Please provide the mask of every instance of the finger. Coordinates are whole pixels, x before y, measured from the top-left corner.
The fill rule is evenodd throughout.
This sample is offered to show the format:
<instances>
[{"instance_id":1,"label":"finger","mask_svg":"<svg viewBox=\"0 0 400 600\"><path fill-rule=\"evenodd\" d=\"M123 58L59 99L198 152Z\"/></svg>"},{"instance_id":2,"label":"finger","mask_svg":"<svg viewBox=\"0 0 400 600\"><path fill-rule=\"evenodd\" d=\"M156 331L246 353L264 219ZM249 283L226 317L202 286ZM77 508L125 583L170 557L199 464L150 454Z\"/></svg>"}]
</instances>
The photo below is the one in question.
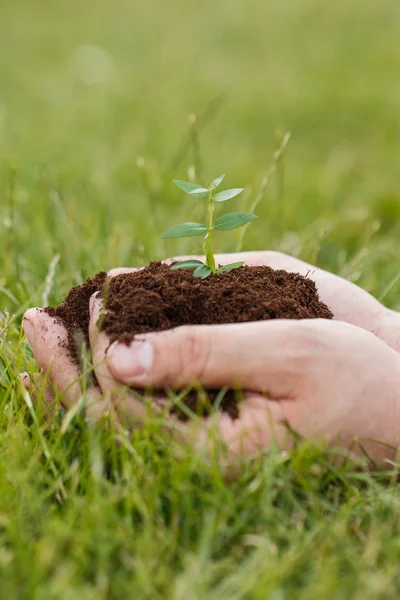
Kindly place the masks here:
<instances>
[{"instance_id":1,"label":"finger","mask_svg":"<svg viewBox=\"0 0 400 600\"><path fill-rule=\"evenodd\" d=\"M315 282L321 301L329 307L334 315L334 319L352 324L368 330L377 335L396 349L399 345L398 338L391 334L393 320L390 319L390 312L382 304L366 291L354 284L332 273L323 270L310 264L282 253L274 251L254 251L232 254L219 254L215 256L216 263L222 265L237 261L242 261L248 266L268 266L276 270L284 270L304 276ZM177 257L170 260L178 261L190 259L202 259L202 256L193 256ZM383 335L379 333L386 321L388 325Z\"/></svg>"},{"instance_id":2,"label":"finger","mask_svg":"<svg viewBox=\"0 0 400 600\"><path fill-rule=\"evenodd\" d=\"M332 310L335 320L346 322L364 328L381 337L384 341L396 349L399 349L398 316L393 317L388 309L366 291L351 282L331 273L325 271L301 260L276 251L255 251L230 254L215 254L216 264L223 265L236 261L242 261L248 266L268 266L276 270L284 270L297 273L315 282L321 300ZM168 264L172 262L193 259L203 259L202 256L189 255L176 257L163 261ZM115 269L116 274L131 271L128 269ZM393 333L392 325L394 321L396 326Z\"/></svg>"},{"instance_id":3,"label":"finger","mask_svg":"<svg viewBox=\"0 0 400 600\"><path fill-rule=\"evenodd\" d=\"M68 408L74 405L82 395L81 386L83 382L79 366L73 359L68 348L68 337L67 332L62 322L50 316L43 310L35 308L27 310L23 319L23 327L41 371L48 377L48 381L60 396L64 405ZM100 391L91 383L86 386L85 394L89 416L98 416L100 407L95 406L100 395Z\"/></svg>"},{"instance_id":4,"label":"finger","mask_svg":"<svg viewBox=\"0 0 400 600\"><path fill-rule=\"evenodd\" d=\"M280 403L274 401L270 402L256 394L246 394L243 400L238 406L239 418L234 420L226 413L218 413L209 419L199 419L188 423L180 422L174 419L169 421L170 430L172 426L176 438L181 442L189 443L210 456L215 444L224 444L229 455L229 460L251 456L263 449L269 448L272 443L282 444L283 440L288 438L286 429L281 423L283 417ZM21 379L26 388L30 391L32 400L38 408L42 409L45 417L49 422L59 407L54 407L54 394L47 385L43 385L43 376L35 373L33 385L27 373L21 373Z\"/></svg>"},{"instance_id":5,"label":"finger","mask_svg":"<svg viewBox=\"0 0 400 600\"><path fill-rule=\"evenodd\" d=\"M389 450L386 445L370 439L360 439L345 432L340 435L334 434L327 428L321 428L318 417L309 413L301 402L290 400L270 401L257 394L247 394L246 400L239 406L239 419L233 419L226 413L215 414L210 419L193 421L174 429L174 436L178 442L192 445L208 459L216 455L226 476L236 476L241 459L254 457L262 451L267 451L274 447L284 450L290 450L298 440L298 436L324 443L324 447L342 447L347 450L351 450L350 454L346 454L346 460L351 460L368 455L373 456L375 463L385 467L387 457L392 455L394 461L397 452ZM332 461L342 465L343 454L332 455Z\"/></svg>"},{"instance_id":6,"label":"finger","mask_svg":"<svg viewBox=\"0 0 400 600\"><path fill-rule=\"evenodd\" d=\"M197 382L206 388L235 387L255 391L268 391L269 396L276 399L294 396L300 379L304 374L306 360L310 353L310 337L315 345L332 325L338 325L326 320L313 320L311 328L308 321L277 320L273 321L211 326L185 326L163 332L136 336L129 346L122 343L113 343L108 352L109 358L108 365L110 373L119 381L134 387L184 387Z\"/></svg>"},{"instance_id":7,"label":"finger","mask_svg":"<svg viewBox=\"0 0 400 600\"><path fill-rule=\"evenodd\" d=\"M239 415L238 419L232 419L227 413L217 412L208 418L193 420L188 423L170 423L174 436L178 442L193 446L208 459L216 455L224 469L235 467L244 458L252 457L261 451L268 450L274 445L280 448L290 448L293 444L293 437L284 423L284 415L282 409L282 401L270 401L257 394L247 393L244 400L239 404Z\"/></svg>"},{"instance_id":8,"label":"finger","mask_svg":"<svg viewBox=\"0 0 400 600\"><path fill-rule=\"evenodd\" d=\"M34 373L31 378L27 373L21 373L20 378L27 391L28 391L33 404L37 412L44 418L47 423L52 423L58 411L63 409L63 407L54 391L53 387L47 376L41 373Z\"/></svg>"},{"instance_id":9,"label":"finger","mask_svg":"<svg viewBox=\"0 0 400 600\"><path fill-rule=\"evenodd\" d=\"M147 410L144 405L139 399L134 397L128 390L113 378L109 371L107 363L107 351L110 345L109 339L105 333L100 330L98 325L102 310L103 305L101 297L95 293L90 300L90 313L89 336L92 353L92 359L94 367L95 375L104 396L116 409L119 414L123 415L131 421L143 419Z\"/></svg>"},{"instance_id":10,"label":"finger","mask_svg":"<svg viewBox=\"0 0 400 600\"><path fill-rule=\"evenodd\" d=\"M20 377L25 387L30 393L30 397L35 407L37 412L41 414L47 422L52 422L57 411L61 408L61 404L57 400L53 389L47 377L41 373L34 373L31 379L27 373L23 373Z\"/></svg>"},{"instance_id":11,"label":"finger","mask_svg":"<svg viewBox=\"0 0 400 600\"><path fill-rule=\"evenodd\" d=\"M25 388L28 390L30 389L31 381L31 379L28 373L27 372L23 372L19 374L20 379Z\"/></svg>"},{"instance_id":12,"label":"finger","mask_svg":"<svg viewBox=\"0 0 400 600\"><path fill-rule=\"evenodd\" d=\"M20 378L23 384L27 390L35 394L39 387L43 393L43 398L47 406L50 406L54 402L56 394L54 390L47 377L42 374L44 373L34 373L32 377L26 372L20 374Z\"/></svg>"},{"instance_id":13,"label":"finger","mask_svg":"<svg viewBox=\"0 0 400 600\"><path fill-rule=\"evenodd\" d=\"M249 266L265 265L275 269L281 269L299 274L315 282L320 299L333 311L334 320L342 321L365 329L376 335L396 349L399 345L398 338L398 326L397 329L397 336L392 334L393 328L388 309L369 293L355 284L335 274L326 271L303 261L276 251L267 251L263 252L252 252L240 254L240 260L244 260ZM221 259L225 261L229 255L221 255ZM384 328L387 322L389 328Z\"/></svg>"},{"instance_id":14,"label":"finger","mask_svg":"<svg viewBox=\"0 0 400 600\"><path fill-rule=\"evenodd\" d=\"M68 350L68 339L67 332L63 324L58 320L50 316L45 311L35 308L27 311L24 316L23 321L23 326L25 333L32 348L35 358L41 370L48 373L58 391L64 391L63 397L66 405L72 405L80 395L81 390L78 382L80 373L79 366L75 364Z\"/></svg>"}]
</instances>

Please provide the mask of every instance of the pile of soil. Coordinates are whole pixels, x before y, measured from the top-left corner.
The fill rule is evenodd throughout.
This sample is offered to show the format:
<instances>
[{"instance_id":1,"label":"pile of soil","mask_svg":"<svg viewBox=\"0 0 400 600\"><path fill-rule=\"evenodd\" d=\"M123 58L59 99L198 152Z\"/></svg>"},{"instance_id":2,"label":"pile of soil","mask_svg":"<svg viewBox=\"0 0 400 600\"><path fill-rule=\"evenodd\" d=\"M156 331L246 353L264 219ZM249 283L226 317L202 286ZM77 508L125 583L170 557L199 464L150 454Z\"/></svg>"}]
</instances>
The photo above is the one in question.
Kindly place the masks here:
<instances>
[{"instance_id":1,"label":"pile of soil","mask_svg":"<svg viewBox=\"0 0 400 600\"><path fill-rule=\"evenodd\" d=\"M108 279L106 272L101 272L81 285L73 288L59 307L45 309L48 314L62 321L68 331L68 349L73 360L79 363L81 352L76 343L78 333L88 345L89 301L92 294L99 290L108 309L102 318L101 327L113 341L129 344L135 335L155 331L161 331L188 324L217 324L238 323L276 319L303 319L322 318L331 319L333 315L327 306L320 301L315 284L312 280L294 273L272 269L266 266L248 267L244 266L227 273L213 275L203 280L194 277L191 270L171 271L170 267L159 262L154 262L145 268ZM219 390L208 390L209 407L204 401L204 395L193 390L182 400L192 411L206 414L219 394ZM236 393L229 389L221 401L220 409L226 411L234 418L238 415ZM173 409L182 418L187 418L178 406Z\"/></svg>"}]
</instances>

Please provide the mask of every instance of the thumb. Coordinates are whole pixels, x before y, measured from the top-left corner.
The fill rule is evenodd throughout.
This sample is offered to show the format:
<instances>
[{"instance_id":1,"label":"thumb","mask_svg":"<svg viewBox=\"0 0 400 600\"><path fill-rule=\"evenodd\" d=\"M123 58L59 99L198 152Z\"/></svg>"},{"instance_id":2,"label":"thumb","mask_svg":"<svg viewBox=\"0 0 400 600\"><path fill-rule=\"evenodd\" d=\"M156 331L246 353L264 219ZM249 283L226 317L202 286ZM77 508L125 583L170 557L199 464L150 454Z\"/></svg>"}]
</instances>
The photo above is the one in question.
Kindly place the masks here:
<instances>
[{"instance_id":1,"label":"thumb","mask_svg":"<svg viewBox=\"0 0 400 600\"><path fill-rule=\"evenodd\" d=\"M136 336L130 344L114 343L110 348L108 354L108 367L114 378L133 387L152 387L156 388L183 387L198 383L206 388L221 387L236 387L259 392L268 392L270 397L279 399L294 395L299 379L305 369L303 358L310 344L304 344L304 333L307 333L302 321L279 321L245 323L244 324L185 326L163 332Z\"/></svg>"}]
</instances>

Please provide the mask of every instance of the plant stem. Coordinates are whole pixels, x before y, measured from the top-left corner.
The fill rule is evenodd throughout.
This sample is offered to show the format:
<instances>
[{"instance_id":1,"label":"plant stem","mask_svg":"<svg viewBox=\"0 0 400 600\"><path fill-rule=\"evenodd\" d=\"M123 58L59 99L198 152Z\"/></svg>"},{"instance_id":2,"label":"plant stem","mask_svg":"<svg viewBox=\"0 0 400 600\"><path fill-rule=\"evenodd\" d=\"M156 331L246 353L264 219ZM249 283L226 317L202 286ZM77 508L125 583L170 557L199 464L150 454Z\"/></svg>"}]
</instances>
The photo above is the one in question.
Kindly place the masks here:
<instances>
[{"instance_id":1,"label":"plant stem","mask_svg":"<svg viewBox=\"0 0 400 600\"><path fill-rule=\"evenodd\" d=\"M212 227L213 221L213 208L212 193L210 189L208 194L209 206L209 220L208 233L211 234Z\"/></svg>"},{"instance_id":2,"label":"plant stem","mask_svg":"<svg viewBox=\"0 0 400 600\"><path fill-rule=\"evenodd\" d=\"M209 209L209 222L208 229L203 241L203 250L205 254L206 260L205 264L210 268L213 273L215 273L216 269L215 261L210 242L211 234L213 227L213 205L212 192L210 189L208 193Z\"/></svg>"}]
</instances>

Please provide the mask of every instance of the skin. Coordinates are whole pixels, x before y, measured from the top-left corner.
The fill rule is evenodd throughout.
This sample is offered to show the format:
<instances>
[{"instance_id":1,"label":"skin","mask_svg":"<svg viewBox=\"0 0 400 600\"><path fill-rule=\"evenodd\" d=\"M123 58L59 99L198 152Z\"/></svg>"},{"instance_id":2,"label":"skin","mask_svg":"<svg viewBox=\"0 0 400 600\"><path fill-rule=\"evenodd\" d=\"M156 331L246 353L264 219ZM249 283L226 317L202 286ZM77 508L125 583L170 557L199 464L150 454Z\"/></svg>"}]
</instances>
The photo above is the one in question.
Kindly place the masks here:
<instances>
[{"instance_id":1,"label":"skin","mask_svg":"<svg viewBox=\"0 0 400 600\"><path fill-rule=\"evenodd\" d=\"M334 313L334 320L275 321L216 326L193 326L137 337L130 347L115 344L110 348L106 335L98 331L97 322L102 303L96 296L91 299L90 343L99 387L89 390L89 413L96 418L110 409L124 422L140 423L144 417L145 409L142 403L124 390L122 384L133 387L150 386L155 389L189 385L195 381L206 387L241 386L245 391L245 399L240 405L240 417L235 421L222 412L179 428L181 438L200 447L209 444L211 432L226 444L231 462L238 457L248 457L276 442L283 448L290 447L293 439L284 423L288 422L292 429L311 439L326 439L329 443L340 444L358 454L366 451L373 461L381 465L394 458L400 443L400 315L386 308L366 292L349 282L291 257L275 252L255 252L215 257L220 265L242 260L248 265L265 265L306 275L315 281L321 298ZM79 373L59 343L58 336L66 336L65 330L39 309L30 309L25 315L23 325L42 373L53 388L63 391L62 402L68 408L80 398ZM37 398L37 389L24 374L23 382ZM51 406L54 397L46 385L46 392L40 395ZM114 269L109 276L115 276L130 269Z\"/></svg>"}]
</instances>

